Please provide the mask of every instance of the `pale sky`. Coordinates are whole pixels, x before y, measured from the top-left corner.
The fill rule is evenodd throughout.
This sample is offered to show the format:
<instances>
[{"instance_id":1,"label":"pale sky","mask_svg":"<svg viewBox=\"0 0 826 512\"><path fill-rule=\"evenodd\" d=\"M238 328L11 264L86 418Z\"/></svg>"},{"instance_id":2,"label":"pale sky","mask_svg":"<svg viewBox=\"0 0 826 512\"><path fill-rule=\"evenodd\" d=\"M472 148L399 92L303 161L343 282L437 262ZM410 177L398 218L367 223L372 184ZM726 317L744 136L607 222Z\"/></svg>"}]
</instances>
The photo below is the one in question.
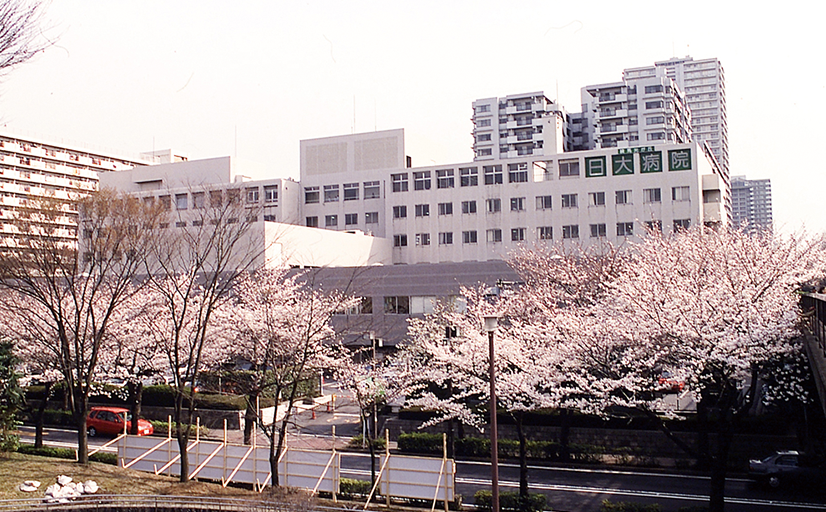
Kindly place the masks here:
<instances>
[{"instance_id":1,"label":"pale sky","mask_svg":"<svg viewBox=\"0 0 826 512\"><path fill-rule=\"evenodd\" d=\"M620 80L623 68L649 65L675 56L718 57L725 68L731 174L772 180L775 224L785 231L826 231L825 165L819 155L826 133L826 67L822 65L822 21L810 2L750 4L714 1L669 2L537 1L330 1L290 2L284 1L50 0L46 35L56 40L53 47L8 75L0 87L0 121L11 129L128 153L172 148L196 159L230 155L267 164L273 176L299 178L299 140L368 131L405 128L407 150L415 166L472 161L471 104L474 99L537 91L559 101L570 113L579 111L581 86Z\"/></svg>"}]
</instances>

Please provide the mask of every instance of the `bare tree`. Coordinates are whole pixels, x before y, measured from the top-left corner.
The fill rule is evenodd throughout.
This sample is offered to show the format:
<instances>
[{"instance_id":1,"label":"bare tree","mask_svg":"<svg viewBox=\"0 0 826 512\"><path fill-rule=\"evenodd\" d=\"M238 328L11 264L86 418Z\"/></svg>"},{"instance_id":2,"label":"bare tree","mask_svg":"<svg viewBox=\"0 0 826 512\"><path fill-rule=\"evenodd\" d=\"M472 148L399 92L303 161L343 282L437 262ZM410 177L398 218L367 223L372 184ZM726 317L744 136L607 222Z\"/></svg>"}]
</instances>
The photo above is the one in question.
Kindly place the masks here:
<instances>
[{"instance_id":1,"label":"bare tree","mask_svg":"<svg viewBox=\"0 0 826 512\"><path fill-rule=\"evenodd\" d=\"M190 399L208 355L213 313L229 296L233 286L242 275L263 263L265 250L264 237L252 232L254 226L262 226L260 207L242 202L242 188L234 187L225 191L203 189L191 191L192 208L171 210L167 203L160 206L166 210L165 228L146 258L150 294L147 311L155 311L150 319L169 368L176 393L173 416L178 425L190 425L194 416L195 401ZM181 481L189 480L189 464L187 448L191 432L189 428L177 428L177 435L180 453Z\"/></svg>"},{"instance_id":2,"label":"bare tree","mask_svg":"<svg viewBox=\"0 0 826 512\"><path fill-rule=\"evenodd\" d=\"M26 62L48 46L45 40L41 41L41 29L42 9L43 3L24 0L1 0L0 5L0 76L6 74L15 66Z\"/></svg>"},{"instance_id":3,"label":"bare tree","mask_svg":"<svg viewBox=\"0 0 826 512\"><path fill-rule=\"evenodd\" d=\"M27 352L54 362L62 375L68 392L69 405L78 429L79 462L87 462L86 417L89 397L98 367L102 346L113 314L135 289L135 277L143 267L143 255L149 246L148 242L155 230L143 228L152 224L154 210L136 199L104 191L78 201L80 239L79 248L71 230L66 228L67 219L78 216L73 203L49 200L15 211L15 225L18 232L13 246L6 245L0 253L0 286L7 291L0 306L4 314L3 328Z\"/></svg>"}]
</instances>

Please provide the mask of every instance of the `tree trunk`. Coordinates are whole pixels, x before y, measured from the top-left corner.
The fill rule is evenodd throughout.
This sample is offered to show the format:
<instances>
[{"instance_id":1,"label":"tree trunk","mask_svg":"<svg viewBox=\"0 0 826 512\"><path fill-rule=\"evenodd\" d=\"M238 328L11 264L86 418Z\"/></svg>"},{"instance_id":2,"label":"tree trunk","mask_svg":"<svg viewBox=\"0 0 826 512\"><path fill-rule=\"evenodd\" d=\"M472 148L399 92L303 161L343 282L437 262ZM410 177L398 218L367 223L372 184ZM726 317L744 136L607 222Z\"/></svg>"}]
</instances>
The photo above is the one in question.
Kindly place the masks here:
<instances>
[{"instance_id":1,"label":"tree trunk","mask_svg":"<svg viewBox=\"0 0 826 512\"><path fill-rule=\"evenodd\" d=\"M38 406L37 410L35 412L35 440L34 444L35 448L42 448L43 444L43 439L44 417L52 387L55 384L52 382L47 382L44 386L44 391L43 398Z\"/></svg>"},{"instance_id":2,"label":"tree trunk","mask_svg":"<svg viewBox=\"0 0 826 512\"><path fill-rule=\"evenodd\" d=\"M131 398L131 414L132 420L130 425L129 434L132 435L138 435L138 420L141 414L143 383L141 382L135 382L129 381L128 385Z\"/></svg>"},{"instance_id":3,"label":"tree trunk","mask_svg":"<svg viewBox=\"0 0 826 512\"><path fill-rule=\"evenodd\" d=\"M529 496L528 481L527 453L526 444L527 442L524 430L524 411L517 411L514 416L519 444L519 461L520 465L519 480L519 494L522 502L526 502Z\"/></svg>"},{"instance_id":4,"label":"tree trunk","mask_svg":"<svg viewBox=\"0 0 826 512\"><path fill-rule=\"evenodd\" d=\"M173 429L177 424L177 439L179 448L180 478L180 482L189 482L189 467L188 452L187 448L190 435L190 427L194 406L194 399L190 399L186 411L188 417L184 417L184 391L179 389L176 398L174 413L174 420Z\"/></svg>"},{"instance_id":5,"label":"tree trunk","mask_svg":"<svg viewBox=\"0 0 826 512\"><path fill-rule=\"evenodd\" d=\"M451 459L455 458L455 419L450 419L447 424L446 445L447 458Z\"/></svg>"},{"instance_id":6,"label":"tree trunk","mask_svg":"<svg viewBox=\"0 0 826 512\"><path fill-rule=\"evenodd\" d=\"M731 436L730 432L721 432L719 436L717 451L711 462L710 496L709 507L709 512L724 512L725 504L725 487L727 471L728 454L731 440Z\"/></svg>"},{"instance_id":7,"label":"tree trunk","mask_svg":"<svg viewBox=\"0 0 826 512\"><path fill-rule=\"evenodd\" d=\"M366 429L367 445L370 453L371 469L371 488L376 485L376 458L374 436L371 432L370 424L371 425L369 410L365 410L366 414L363 413ZM375 424L373 421L373 431L375 428Z\"/></svg>"},{"instance_id":8,"label":"tree trunk","mask_svg":"<svg viewBox=\"0 0 826 512\"><path fill-rule=\"evenodd\" d=\"M256 405L258 402L258 397L261 392L255 392L247 395L247 404L244 422L244 445L250 445L254 431L258 421Z\"/></svg>"},{"instance_id":9,"label":"tree trunk","mask_svg":"<svg viewBox=\"0 0 826 512\"><path fill-rule=\"evenodd\" d=\"M571 420L570 410L564 408L560 410L560 418L561 422L560 427L560 437L559 441L560 445L559 454L561 461L570 461L570 448L569 444Z\"/></svg>"},{"instance_id":10,"label":"tree trunk","mask_svg":"<svg viewBox=\"0 0 826 512\"><path fill-rule=\"evenodd\" d=\"M76 394L74 415L78 432L78 449L77 454L79 463L84 464L88 463L88 451L87 424L87 412L88 406L87 399L82 391L76 390Z\"/></svg>"}]
</instances>

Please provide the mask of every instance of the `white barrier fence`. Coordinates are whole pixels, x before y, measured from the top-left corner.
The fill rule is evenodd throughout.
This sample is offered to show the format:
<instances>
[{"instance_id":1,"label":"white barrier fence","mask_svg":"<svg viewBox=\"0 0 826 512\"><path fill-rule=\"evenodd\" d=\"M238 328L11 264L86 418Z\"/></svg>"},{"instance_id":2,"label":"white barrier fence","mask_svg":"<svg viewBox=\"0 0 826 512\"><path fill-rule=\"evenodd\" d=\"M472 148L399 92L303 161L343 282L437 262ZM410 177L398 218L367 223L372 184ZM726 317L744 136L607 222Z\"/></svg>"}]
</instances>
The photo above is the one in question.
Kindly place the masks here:
<instances>
[{"instance_id":1,"label":"white barrier fence","mask_svg":"<svg viewBox=\"0 0 826 512\"><path fill-rule=\"evenodd\" d=\"M387 450L380 460L381 470L371 496L377 491L389 501L390 497L429 500L445 500L445 506L455 498L455 462L451 459L391 455ZM225 486L232 482L248 483L261 490L271 483L271 477L268 446L246 446L217 441L205 441L197 437L188 444L190 478L202 478L219 481ZM308 489L314 492L330 492L334 496L340 492L341 454L335 451L324 451L285 449L279 462L279 478L282 485ZM159 474L180 475L180 458L177 439L170 437L163 438L155 437L121 436L117 439L119 465L123 467Z\"/></svg>"}]
</instances>

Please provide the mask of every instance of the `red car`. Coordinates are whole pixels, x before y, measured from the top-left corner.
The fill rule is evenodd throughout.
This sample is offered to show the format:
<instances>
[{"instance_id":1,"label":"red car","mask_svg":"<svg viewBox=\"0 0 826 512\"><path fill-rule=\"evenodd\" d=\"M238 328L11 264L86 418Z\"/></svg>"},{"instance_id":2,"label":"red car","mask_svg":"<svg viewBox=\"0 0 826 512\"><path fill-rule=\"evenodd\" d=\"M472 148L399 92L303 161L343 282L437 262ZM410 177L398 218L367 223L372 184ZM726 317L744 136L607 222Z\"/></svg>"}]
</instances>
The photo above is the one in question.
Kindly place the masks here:
<instances>
[{"instance_id":1,"label":"red car","mask_svg":"<svg viewBox=\"0 0 826 512\"><path fill-rule=\"evenodd\" d=\"M98 434L118 435L124 432L124 419L126 422L127 433L131 427L131 414L128 409L117 407L92 407L89 415L87 418L87 432L90 437L94 437ZM144 436L153 434L154 429L151 423L143 419L138 419L138 435Z\"/></svg>"}]
</instances>

